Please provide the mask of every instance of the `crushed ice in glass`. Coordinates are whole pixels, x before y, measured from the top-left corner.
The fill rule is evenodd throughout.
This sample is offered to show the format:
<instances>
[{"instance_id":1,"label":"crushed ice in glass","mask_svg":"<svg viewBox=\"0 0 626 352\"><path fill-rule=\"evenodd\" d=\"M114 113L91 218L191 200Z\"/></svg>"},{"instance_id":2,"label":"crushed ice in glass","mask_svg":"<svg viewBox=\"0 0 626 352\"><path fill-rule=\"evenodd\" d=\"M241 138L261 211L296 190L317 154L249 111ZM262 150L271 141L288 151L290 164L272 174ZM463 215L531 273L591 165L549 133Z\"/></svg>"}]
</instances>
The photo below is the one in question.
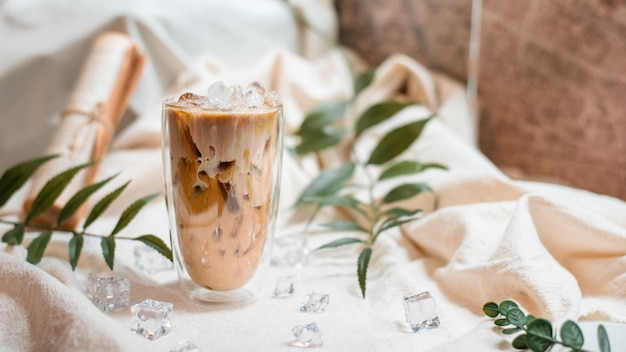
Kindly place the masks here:
<instances>
[{"instance_id":1,"label":"crushed ice in glass","mask_svg":"<svg viewBox=\"0 0 626 352\"><path fill-rule=\"evenodd\" d=\"M276 91L267 91L261 83L255 81L251 83L246 87L245 91L238 85L227 86L224 82L219 81L212 84L208 89L206 96L198 95L190 92L182 94L179 98L177 104L186 107L194 107L227 111L233 110L260 109L271 107L278 107L281 103L278 95Z\"/></svg>"},{"instance_id":2,"label":"crushed ice in glass","mask_svg":"<svg viewBox=\"0 0 626 352\"><path fill-rule=\"evenodd\" d=\"M308 242L307 236L299 234L282 235L275 239L272 251L272 257L271 264L275 266L302 267L308 264L309 249L307 248Z\"/></svg>"},{"instance_id":3,"label":"crushed ice in glass","mask_svg":"<svg viewBox=\"0 0 626 352\"><path fill-rule=\"evenodd\" d=\"M427 291L411 296L407 296L403 297L406 323L412 332L417 332L423 330L439 327L440 323L437 312L435 298L431 296L429 292Z\"/></svg>"},{"instance_id":4,"label":"crushed ice in glass","mask_svg":"<svg viewBox=\"0 0 626 352\"><path fill-rule=\"evenodd\" d=\"M171 331L171 323L170 318L173 308L173 304L150 299L146 299L140 303L131 306L131 310L132 322L131 331L150 340L155 340L168 333Z\"/></svg>"},{"instance_id":5,"label":"crushed ice in glass","mask_svg":"<svg viewBox=\"0 0 626 352\"><path fill-rule=\"evenodd\" d=\"M174 348L170 349L170 352L201 352L200 348L192 342L191 342L187 340L182 340L175 345Z\"/></svg>"},{"instance_id":6,"label":"crushed ice in glass","mask_svg":"<svg viewBox=\"0 0 626 352\"><path fill-rule=\"evenodd\" d=\"M118 276L106 277L99 277L92 273L90 273L87 280L86 287L86 295L102 312L111 312L127 308L129 306L130 290L130 283L127 279Z\"/></svg>"},{"instance_id":7,"label":"crushed ice in glass","mask_svg":"<svg viewBox=\"0 0 626 352\"><path fill-rule=\"evenodd\" d=\"M140 244L134 248L134 257L135 259L134 264L137 268L146 272L150 274L157 272L171 270L173 269L173 263L166 258L162 255L152 248L144 244Z\"/></svg>"},{"instance_id":8,"label":"crushed ice in glass","mask_svg":"<svg viewBox=\"0 0 626 352\"><path fill-rule=\"evenodd\" d=\"M314 313L323 312L326 308L329 302L329 294L320 294L313 291L309 291L305 296L302 301L300 305L300 312Z\"/></svg>"},{"instance_id":9,"label":"crushed ice in glass","mask_svg":"<svg viewBox=\"0 0 626 352\"><path fill-rule=\"evenodd\" d=\"M304 325L299 325L295 326L292 330L293 335L295 336L300 346L305 347L319 347L323 345L322 336L321 332L315 322Z\"/></svg>"},{"instance_id":10,"label":"crushed ice in glass","mask_svg":"<svg viewBox=\"0 0 626 352\"><path fill-rule=\"evenodd\" d=\"M274 291L274 297L281 298L291 296L294 292L294 283L296 280L296 276L289 276L279 277L276 282L276 285Z\"/></svg>"}]
</instances>

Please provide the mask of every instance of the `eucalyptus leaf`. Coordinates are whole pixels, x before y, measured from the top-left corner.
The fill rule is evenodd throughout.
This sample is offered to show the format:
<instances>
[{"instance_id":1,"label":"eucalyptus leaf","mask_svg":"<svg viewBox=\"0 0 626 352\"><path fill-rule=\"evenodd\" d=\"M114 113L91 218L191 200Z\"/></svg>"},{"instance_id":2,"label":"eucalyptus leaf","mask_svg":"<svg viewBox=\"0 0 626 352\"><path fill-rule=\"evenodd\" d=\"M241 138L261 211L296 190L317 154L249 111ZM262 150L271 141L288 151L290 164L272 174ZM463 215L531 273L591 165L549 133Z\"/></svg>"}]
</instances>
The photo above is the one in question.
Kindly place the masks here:
<instances>
[{"instance_id":1,"label":"eucalyptus leaf","mask_svg":"<svg viewBox=\"0 0 626 352\"><path fill-rule=\"evenodd\" d=\"M343 207L354 210L364 215L365 215L365 211L361 207L363 204L356 199L348 195L342 195L332 194L332 195L312 197L309 197L301 201L302 204L316 204L320 206L336 206Z\"/></svg>"},{"instance_id":2,"label":"eucalyptus leaf","mask_svg":"<svg viewBox=\"0 0 626 352\"><path fill-rule=\"evenodd\" d=\"M598 343L600 350L600 352L611 352L611 349L609 340L607 332L604 326L600 324L597 329L597 333Z\"/></svg>"},{"instance_id":3,"label":"eucalyptus leaf","mask_svg":"<svg viewBox=\"0 0 626 352\"><path fill-rule=\"evenodd\" d=\"M513 325L517 327L522 328L525 326L525 315L522 310L521 310L517 308L513 308L509 310L508 310L506 314L506 320Z\"/></svg>"},{"instance_id":4,"label":"eucalyptus leaf","mask_svg":"<svg viewBox=\"0 0 626 352\"><path fill-rule=\"evenodd\" d=\"M425 170L433 168L441 169L445 170L447 169L444 165L437 163L421 163L417 161L407 161L409 160L399 162L391 166L381 173L379 177L379 181L394 177L402 176L407 175L419 173Z\"/></svg>"},{"instance_id":5,"label":"eucalyptus leaf","mask_svg":"<svg viewBox=\"0 0 626 352\"><path fill-rule=\"evenodd\" d=\"M398 112L406 107L415 104L413 103L404 103L392 101L388 101L372 105L364 112L356 122L355 131L357 137L365 130L387 120Z\"/></svg>"},{"instance_id":6,"label":"eucalyptus leaf","mask_svg":"<svg viewBox=\"0 0 626 352\"><path fill-rule=\"evenodd\" d=\"M89 185L80 190L74 195L70 199L64 206L59 213L57 219L57 224L60 225L64 221L72 216L90 196L98 190L115 177L118 175L114 175L97 183Z\"/></svg>"},{"instance_id":7,"label":"eucalyptus leaf","mask_svg":"<svg viewBox=\"0 0 626 352\"><path fill-rule=\"evenodd\" d=\"M526 326L532 322L532 321L536 319L537 318L533 315L530 314L526 316L525 321L525 326Z\"/></svg>"},{"instance_id":8,"label":"eucalyptus leaf","mask_svg":"<svg viewBox=\"0 0 626 352\"><path fill-rule=\"evenodd\" d=\"M91 210L87 217L83 226L83 228L86 228L96 220L108 207L123 191L128 185L131 182L129 181L108 194L103 198L99 201L96 204Z\"/></svg>"},{"instance_id":9,"label":"eucalyptus leaf","mask_svg":"<svg viewBox=\"0 0 626 352\"><path fill-rule=\"evenodd\" d=\"M518 332L522 331L522 329L517 327L512 327L514 328L506 328L502 330L502 333L508 335L514 334Z\"/></svg>"},{"instance_id":10,"label":"eucalyptus leaf","mask_svg":"<svg viewBox=\"0 0 626 352\"><path fill-rule=\"evenodd\" d=\"M420 218L418 217L411 217L413 218L393 219L389 219L384 222L383 223L380 227L380 228L377 232L376 236L381 233L389 229L400 226L405 224L416 220Z\"/></svg>"},{"instance_id":11,"label":"eucalyptus leaf","mask_svg":"<svg viewBox=\"0 0 626 352\"><path fill-rule=\"evenodd\" d=\"M14 245L21 244L23 240L25 231L25 226L23 223L19 223L14 225L13 229L7 231L2 237L2 242L6 243L10 245Z\"/></svg>"},{"instance_id":12,"label":"eucalyptus leaf","mask_svg":"<svg viewBox=\"0 0 626 352\"><path fill-rule=\"evenodd\" d=\"M382 202L386 204L403 200L410 198L414 196L423 192L432 192L432 189L428 185L421 183L412 183L410 184L404 184L396 187L389 191L383 198Z\"/></svg>"},{"instance_id":13,"label":"eucalyptus leaf","mask_svg":"<svg viewBox=\"0 0 626 352\"><path fill-rule=\"evenodd\" d=\"M336 231L356 231L361 232L368 233L368 230L367 230L355 222L351 221L335 221L331 222L319 224L322 226Z\"/></svg>"},{"instance_id":14,"label":"eucalyptus leaf","mask_svg":"<svg viewBox=\"0 0 626 352\"><path fill-rule=\"evenodd\" d=\"M494 320L494 325L502 327L504 326L511 325L509 321L505 318L502 318Z\"/></svg>"},{"instance_id":15,"label":"eucalyptus leaf","mask_svg":"<svg viewBox=\"0 0 626 352\"><path fill-rule=\"evenodd\" d=\"M397 128L391 131L382 138L372 153L367 163L377 165L383 164L395 158L407 149L420 135L424 127L433 117L429 117Z\"/></svg>"},{"instance_id":16,"label":"eucalyptus leaf","mask_svg":"<svg viewBox=\"0 0 626 352\"><path fill-rule=\"evenodd\" d=\"M358 258L357 267L357 271L359 284L363 298L365 298L366 290L366 281L367 271L372 252L372 247L367 247L363 249Z\"/></svg>"},{"instance_id":17,"label":"eucalyptus leaf","mask_svg":"<svg viewBox=\"0 0 626 352\"><path fill-rule=\"evenodd\" d=\"M318 250L332 248L336 248L342 246L350 244L359 243L364 243L366 242L361 239L353 237L344 237L346 238L341 238L330 242L323 245L315 249Z\"/></svg>"},{"instance_id":18,"label":"eucalyptus leaf","mask_svg":"<svg viewBox=\"0 0 626 352\"><path fill-rule=\"evenodd\" d=\"M159 253L169 260L173 262L173 257L171 249L165 244L166 243L157 236L148 234L149 235L143 235L133 239L133 240L141 242L149 246L154 249Z\"/></svg>"},{"instance_id":19,"label":"eucalyptus leaf","mask_svg":"<svg viewBox=\"0 0 626 352\"><path fill-rule=\"evenodd\" d=\"M341 141L348 131L344 130L333 130L331 131L323 131L317 134L312 134L308 135L302 139L300 143L294 148L295 153L301 156L306 154L320 151L331 147L335 145Z\"/></svg>"},{"instance_id":20,"label":"eucalyptus leaf","mask_svg":"<svg viewBox=\"0 0 626 352\"><path fill-rule=\"evenodd\" d=\"M316 197L332 195L344 187L345 183L353 174L355 167L355 163L351 162L337 168L322 170L318 175L307 187L302 193L294 206L299 206L305 204L307 198L311 199Z\"/></svg>"},{"instance_id":21,"label":"eucalyptus leaf","mask_svg":"<svg viewBox=\"0 0 626 352\"><path fill-rule=\"evenodd\" d=\"M539 318L534 320L528 325L527 330L527 336L526 341L529 348L535 352L542 352L547 350L550 346L554 344L553 331L552 326L550 322L542 318Z\"/></svg>"},{"instance_id":22,"label":"eucalyptus leaf","mask_svg":"<svg viewBox=\"0 0 626 352\"><path fill-rule=\"evenodd\" d=\"M46 183L36 196L25 219L25 223L29 222L38 215L49 209L57 198L63 191L71 181L76 174L83 169L94 164L89 162L71 168L58 174L50 179Z\"/></svg>"},{"instance_id":23,"label":"eucalyptus leaf","mask_svg":"<svg viewBox=\"0 0 626 352\"><path fill-rule=\"evenodd\" d=\"M115 227L111 233L112 236L116 234L128 225L141 209L150 201L160 194L152 194L139 199L134 202L128 207L124 210L119 219Z\"/></svg>"},{"instance_id":24,"label":"eucalyptus leaf","mask_svg":"<svg viewBox=\"0 0 626 352\"><path fill-rule=\"evenodd\" d=\"M309 113L307 115L303 121L296 135L303 137L310 135L318 135L320 131L324 130L329 126L343 118L347 107L348 101L344 100L344 101L331 102L318 106Z\"/></svg>"},{"instance_id":25,"label":"eucalyptus leaf","mask_svg":"<svg viewBox=\"0 0 626 352\"><path fill-rule=\"evenodd\" d=\"M375 69L370 69L372 70L367 70L357 75L354 81L354 95L355 97L359 95L363 90L364 89L370 85L373 80L375 76Z\"/></svg>"},{"instance_id":26,"label":"eucalyptus leaf","mask_svg":"<svg viewBox=\"0 0 626 352\"><path fill-rule=\"evenodd\" d=\"M563 343L569 347L579 349L583 347L584 341L584 337L582 332L580 328L576 323L571 320L567 320L561 325L560 334Z\"/></svg>"},{"instance_id":27,"label":"eucalyptus leaf","mask_svg":"<svg viewBox=\"0 0 626 352\"><path fill-rule=\"evenodd\" d=\"M50 240L52 235L52 231L46 230L37 237L28 245L27 252L27 256L26 261L32 264L36 264L40 262L42 258L46 248Z\"/></svg>"},{"instance_id":28,"label":"eucalyptus leaf","mask_svg":"<svg viewBox=\"0 0 626 352\"><path fill-rule=\"evenodd\" d=\"M17 190L21 188L26 181L31 177L38 168L46 162L54 158L58 157L58 155L50 155L22 162L11 167L4 172L0 178L0 207L4 205Z\"/></svg>"},{"instance_id":29,"label":"eucalyptus leaf","mask_svg":"<svg viewBox=\"0 0 626 352\"><path fill-rule=\"evenodd\" d=\"M112 235L107 237L102 237L100 242L103 256L108 267L112 270L114 266L115 252L116 242L115 244L115 239Z\"/></svg>"},{"instance_id":30,"label":"eucalyptus leaf","mask_svg":"<svg viewBox=\"0 0 626 352\"><path fill-rule=\"evenodd\" d=\"M73 271L75 270L83 247L84 241L84 236L77 234L73 234L73 236L70 240L68 246L69 261Z\"/></svg>"},{"instance_id":31,"label":"eucalyptus leaf","mask_svg":"<svg viewBox=\"0 0 626 352\"><path fill-rule=\"evenodd\" d=\"M515 309L519 309L519 307L517 303L513 301L509 300L503 300L499 305L499 309L500 313L506 316L507 312L512 309L517 308Z\"/></svg>"},{"instance_id":32,"label":"eucalyptus leaf","mask_svg":"<svg viewBox=\"0 0 626 352\"><path fill-rule=\"evenodd\" d=\"M523 350L528 348L526 341L526 334L521 334L517 336L516 337L512 342L512 346L517 349Z\"/></svg>"},{"instance_id":33,"label":"eucalyptus leaf","mask_svg":"<svg viewBox=\"0 0 626 352\"><path fill-rule=\"evenodd\" d=\"M483 305L482 310L485 315L489 317L494 318L500 315L499 307L497 303L493 302L488 302Z\"/></svg>"}]
</instances>

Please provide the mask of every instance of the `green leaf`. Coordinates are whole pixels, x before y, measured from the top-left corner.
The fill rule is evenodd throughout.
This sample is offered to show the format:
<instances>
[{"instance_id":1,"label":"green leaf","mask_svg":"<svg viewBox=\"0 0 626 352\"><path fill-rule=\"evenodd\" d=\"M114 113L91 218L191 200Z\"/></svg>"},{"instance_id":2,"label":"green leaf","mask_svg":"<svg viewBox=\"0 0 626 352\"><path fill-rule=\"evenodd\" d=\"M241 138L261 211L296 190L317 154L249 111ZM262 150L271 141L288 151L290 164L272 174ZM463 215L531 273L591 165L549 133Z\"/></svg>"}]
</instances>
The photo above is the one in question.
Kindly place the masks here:
<instances>
[{"instance_id":1,"label":"green leaf","mask_svg":"<svg viewBox=\"0 0 626 352\"><path fill-rule=\"evenodd\" d=\"M443 165L436 163L421 163L417 161L401 161L391 166L381 173L379 177L379 181L390 178L395 177L413 174L419 173L425 170L433 168L442 169L446 170L448 168Z\"/></svg>"},{"instance_id":2,"label":"green leaf","mask_svg":"<svg viewBox=\"0 0 626 352\"><path fill-rule=\"evenodd\" d=\"M328 169L321 171L318 175L307 187L302 193L295 205L297 206L307 204L306 199L312 199L316 197L321 197L334 194L344 187L345 183L353 174L355 167L354 163L350 162L338 168Z\"/></svg>"},{"instance_id":3,"label":"green leaf","mask_svg":"<svg viewBox=\"0 0 626 352\"><path fill-rule=\"evenodd\" d=\"M370 156L367 164L373 164L378 165L386 163L402 153L419 137L426 123L432 119L431 117L396 128L383 137Z\"/></svg>"},{"instance_id":4,"label":"green leaf","mask_svg":"<svg viewBox=\"0 0 626 352\"><path fill-rule=\"evenodd\" d=\"M512 342L512 346L516 349L518 349L523 350L528 348L528 347L526 343L526 334L519 334Z\"/></svg>"},{"instance_id":5,"label":"green leaf","mask_svg":"<svg viewBox=\"0 0 626 352\"><path fill-rule=\"evenodd\" d=\"M72 270L75 270L83 247L84 240L83 236L75 233L68 243L69 260Z\"/></svg>"},{"instance_id":6,"label":"green leaf","mask_svg":"<svg viewBox=\"0 0 626 352\"><path fill-rule=\"evenodd\" d=\"M597 329L598 343L600 350L600 352L611 352L611 349L609 340L607 332L604 326L600 324Z\"/></svg>"},{"instance_id":7,"label":"green leaf","mask_svg":"<svg viewBox=\"0 0 626 352\"><path fill-rule=\"evenodd\" d=\"M382 201L384 204L395 202L413 197L414 196L423 192L432 192L432 189L428 185L421 183L412 183L410 184L404 184L396 187L387 193L384 197Z\"/></svg>"},{"instance_id":8,"label":"green leaf","mask_svg":"<svg viewBox=\"0 0 626 352\"><path fill-rule=\"evenodd\" d=\"M517 303L513 301L509 300L505 300L500 303L499 308L500 313L506 316L507 312L512 309L516 308L519 309L519 307Z\"/></svg>"},{"instance_id":9,"label":"green leaf","mask_svg":"<svg viewBox=\"0 0 626 352\"><path fill-rule=\"evenodd\" d=\"M4 205L17 190L21 188L24 183L28 180L40 166L51 159L58 157L58 155L50 155L22 162L6 170L0 178L0 207Z\"/></svg>"},{"instance_id":10,"label":"green leaf","mask_svg":"<svg viewBox=\"0 0 626 352\"><path fill-rule=\"evenodd\" d=\"M566 320L562 325L560 330L560 334L562 341L566 346L578 349L582 348L584 341L584 337L582 332L579 326L575 322L571 320Z\"/></svg>"},{"instance_id":11,"label":"green leaf","mask_svg":"<svg viewBox=\"0 0 626 352\"><path fill-rule=\"evenodd\" d=\"M310 134L302 138L301 142L294 148L295 153L301 156L310 153L318 152L318 151L329 148L335 145L340 142L347 132L346 130L332 130L330 131L322 131L316 134Z\"/></svg>"},{"instance_id":12,"label":"green leaf","mask_svg":"<svg viewBox=\"0 0 626 352\"><path fill-rule=\"evenodd\" d=\"M366 282L367 270L368 266L371 256L372 251L371 247L367 247L363 249L358 258L358 262L357 271L359 284L363 298L365 298L366 286Z\"/></svg>"},{"instance_id":13,"label":"green leaf","mask_svg":"<svg viewBox=\"0 0 626 352\"><path fill-rule=\"evenodd\" d=\"M343 101L331 102L316 107L309 113L307 115L303 121L296 135L303 137L310 135L318 135L321 131L325 130L335 122L343 118L349 101L345 100Z\"/></svg>"},{"instance_id":14,"label":"green leaf","mask_svg":"<svg viewBox=\"0 0 626 352\"><path fill-rule=\"evenodd\" d=\"M525 324L525 315L522 310L521 310L517 308L512 308L507 311L506 316L506 320L513 325L517 326L515 327L523 328Z\"/></svg>"},{"instance_id":15,"label":"green leaf","mask_svg":"<svg viewBox=\"0 0 626 352\"><path fill-rule=\"evenodd\" d=\"M529 348L535 352L541 352L545 351L554 344L553 331L552 326L550 322L541 318L539 318L534 320L528 325L527 330L527 336L526 341Z\"/></svg>"},{"instance_id":16,"label":"green leaf","mask_svg":"<svg viewBox=\"0 0 626 352\"><path fill-rule=\"evenodd\" d=\"M536 317L530 314L526 316L525 321L525 326L528 326L532 321L536 319Z\"/></svg>"},{"instance_id":17,"label":"green leaf","mask_svg":"<svg viewBox=\"0 0 626 352\"><path fill-rule=\"evenodd\" d=\"M373 80L374 79L376 70L375 69L372 69L362 72L358 75L357 76L354 81L354 96L356 96L360 94L363 89L370 85Z\"/></svg>"},{"instance_id":18,"label":"green leaf","mask_svg":"<svg viewBox=\"0 0 626 352\"><path fill-rule=\"evenodd\" d=\"M494 318L500 315L499 307L497 303L493 302L488 302L483 305L482 310L485 315L489 317Z\"/></svg>"},{"instance_id":19,"label":"green leaf","mask_svg":"<svg viewBox=\"0 0 626 352\"><path fill-rule=\"evenodd\" d=\"M340 231L357 231L367 233L369 232L361 226L355 222L351 221L334 221L332 222L331 222L320 224L321 226L326 227L333 230Z\"/></svg>"},{"instance_id":20,"label":"green leaf","mask_svg":"<svg viewBox=\"0 0 626 352\"><path fill-rule=\"evenodd\" d=\"M71 181L76 174L83 169L94 164L91 162L89 163L85 163L71 168L58 174L49 180L43 187L36 196L26 217L25 222L27 223L38 215L42 213L52 206L57 197L59 196Z\"/></svg>"},{"instance_id":21,"label":"green leaf","mask_svg":"<svg viewBox=\"0 0 626 352\"><path fill-rule=\"evenodd\" d=\"M372 105L362 114L356 123L355 130L357 137L365 130L382 122L388 119L407 106L413 105L416 103L404 103L392 101L384 102Z\"/></svg>"},{"instance_id":22,"label":"green leaf","mask_svg":"<svg viewBox=\"0 0 626 352\"><path fill-rule=\"evenodd\" d=\"M383 212L383 215L387 215L392 217L397 218L416 215L417 214L423 210L419 209L411 210L407 209L398 207L394 207Z\"/></svg>"},{"instance_id":23,"label":"green leaf","mask_svg":"<svg viewBox=\"0 0 626 352\"><path fill-rule=\"evenodd\" d=\"M101 238L101 247L103 256L108 267L112 270L114 266L115 250L116 245L114 236L109 236Z\"/></svg>"},{"instance_id":24,"label":"green leaf","mask_svg":"<svg viewBox=\"0 0 626 352\"><path fill-rule=\"evenodd\" d=\"M361 239L352 237L347 237L343 238L332 241L317 248L315 249L318 250L332 248L336 248L342 246L355 243L364 243L366 242Z\"/></svg>"},{"instance_id":25,"label":"green leaf","mask_svg":"<svg viewBox=\"0 0 626 352\"><path fill-rule=\"evenodd\" d=\"M165 242L158 237L154 235L143 235L132 240L139 241L149 246L168 259L168 260L173 261L172 251L165 243Z\"/></svg>"},{"instance_id":26,"label":"green leaf","mask_svg":"<svg viewBox=\"0 0 626 352\"><path fill-rule=\"evenodd\" d=\"M111 233L112 236L116 234L128 225L141 209L150 201L160 194L152 194L139 199L132 203L129 207L124 210L119 219L115 227Z\"/></svg>"},{"instance_id":27,"label":"green leaf","mask_svg":"<svg viewBox=\"0 0 626 352\"><path fill-rule=\"evenodd\" d=\"M131 182L129 181L108 194L103 198L99 201L96 204L91 210L87 217L83 226L83 228L86 228L102 214L108 207L122 192L128 185Z\"/></svg>"},{"instance_id":28,"label":"green leaf","mask_svg":"<svg viewBox=\"0 0 626 352\"><path fill-rule=\"evenodd\" d=\"M515 328L507 328L502 330L502 333L508 335L514 334L520 331L522 331L522 329L517 327L513 327Z\"/></svg>"},{"instance_id":29,"label":"green leaf","mask_svg":"<svg viewBox=\"0 0 626 352\"><path fill-rule=\"evenodd\" d=\"M19 223L14 225L13 229L7 231L2 237L2 242L6 243L10 245L14 245L21 244L24 238L25 226L23 223Z\"/></svg>"},{"instance_id":30,"label":"green leaf","mask_svg":"<svg viewBox=\"0 0 626 352\"><path fill-rule=\"evenodd\" d=\"M36 238L30 243L27 249L27 256L26 260L32 264L36 264L40 262L42 258L46 248L50 240L52 235L52 231L48 230L43 232Z\"/></svg>"},{"instance_id":31,"label":"green leaf","mask_svg":"<svg viewBox=\"0 0 626 352\"><path fill-rule=\"evenodd\" d=\"M57 219L57 224L60 224L67 219L71 217L90 196L98 190L115 177L118 175L114 175L106 179L94 184L85 187L76 193L64 206L59 213Z\"/></svg>"},{"instance_id":32,"label":"green leaf","mask_svg":"<svg viewBox=\"0 0 626 352\"><path fill-rule=\"evenodd\" d=\"M413 218L399 219L389 219L384 222L383 223L377 232L377 235L389 229L400 226L405 224L416 220L420 218L418 217L411 217Z\"/></svg>"},{"instance_id":33,"label":"green leaf","mask_svg":"<svg viewBox=\"0 0 626 352\"><path fill-rule=\"evenodd\" d=\"M499 326L505 326L510 325L510 324L506 318L502 318L494 320L494 325Z\"/></svg>"}]
</instances>

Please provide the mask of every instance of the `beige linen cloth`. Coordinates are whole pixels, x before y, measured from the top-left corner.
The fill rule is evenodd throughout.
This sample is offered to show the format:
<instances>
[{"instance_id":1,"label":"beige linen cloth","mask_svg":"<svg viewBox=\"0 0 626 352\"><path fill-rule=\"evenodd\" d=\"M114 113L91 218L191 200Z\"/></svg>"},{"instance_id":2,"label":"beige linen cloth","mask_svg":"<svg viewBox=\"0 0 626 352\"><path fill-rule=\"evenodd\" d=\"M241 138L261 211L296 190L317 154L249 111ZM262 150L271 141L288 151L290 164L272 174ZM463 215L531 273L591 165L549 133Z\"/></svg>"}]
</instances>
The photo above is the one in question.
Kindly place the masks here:
<instances>
[{"instance_id":1,"label":"beige linen cloth","mask_svg":"<svg viewBox=\"0 0 626 352\"><path fill-rule=\"evenodd\" d=\"M398 97L423 100L425 104L403 110L386 123L371 130L357 146L357 152L366 155L387 129L438 112L438 117L428 124L422 136L401 158L446 164L450 170L430 170L403 180L429 183L439 196L439 208L432 209L433 197L427 194L405 202L407 206L424 208L424 218L382 235L376 243L368 275L367 298L361 299L356 276L357 246L311 253L308 264L300 268L273 266L267 272L264 289L257 303L238 309L204 309L188 301L178 291L174 271L146 273L133 266L134 243L118 241L115 273L131 280L131 304L150 298L174 303L171 333L152 342L130 332L131 318L129 310L103 314L82 293L88 272L111 275L101 258L98 243L87 242L76 274L71 271L66 258L67 238L56 235L43 260L37 267L24 262L20 248L0 252L0 350L5 351L168 351L183 339L195 343L203 351L295 351L292 327L316 321L323 334L323 351L498 351L511 349L506 337L492 328L492 323L480 313L484 302L512 298L533 314L560 322L568 318L626 323L626 204L616 199L549 184L514 181L506 177L476 149L474 123L464 101L462 89L452 81L428 71L406 56L393 56L379 68L375 81L357 102L356 112L377 101ZM206 57L170 91L172 95L188 90L203 93L210 83L220 79L231 85L256 80L278 91L284 103L286 134L295 132L306 111L321 102L345 98L352 94L349 71L338 51L308 61L286 51L276 51L261 58L256 66L238 71L225 70L216 59ZM100 178L122 171L117 183L133 180L124 196L94 226L93 232L111 230L120 211L138 197L163 190L160 149L160 105L155 106L116 137L111 152L103 162ZM324 153L321 158L296 159L286 151L277 238L298 234L306 217L290 209L295 199L323 164L331 166L346 162L343 153ZM441 327L412 334L405 330L402 297L428 290L436 298ZM151 202L121 235L134 236L150 232L166 239L169 233L163 197ZM316 314L299 313L299 302L308 290L330 294L330 304L325 312ZM275 279L286 274L298 276L293 296L282 299L272 298ZM318 232L309 236L309 249L346 234ZM320 220L346 216L328 209L320 215ZM11 200L11 205L19 204L21 194Z\"/></svg>"}]
</instances>

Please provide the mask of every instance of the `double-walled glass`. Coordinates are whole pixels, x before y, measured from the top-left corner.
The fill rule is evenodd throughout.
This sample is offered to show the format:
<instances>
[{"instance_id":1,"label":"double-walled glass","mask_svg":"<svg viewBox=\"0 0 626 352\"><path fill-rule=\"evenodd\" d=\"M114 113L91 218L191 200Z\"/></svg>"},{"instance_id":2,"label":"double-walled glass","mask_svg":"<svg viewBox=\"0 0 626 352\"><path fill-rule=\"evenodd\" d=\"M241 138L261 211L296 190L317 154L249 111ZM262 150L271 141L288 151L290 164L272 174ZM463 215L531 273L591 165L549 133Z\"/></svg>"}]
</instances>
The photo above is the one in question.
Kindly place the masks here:
<instances>
[{"instance_id":1,"label":"double-walled glass","mask_svg":"<svg viewBox=\"0 0 626 352\"><path fill-rule=\"evenodd\" d=\"M225 304L251 302L259 293L262 273L269 265L279 198L282 151L282 106L230 111L205 109L198 105L179 103L175 100L166 100L162 106L162 145L167 203L175 265L178 271L181 287L194 301L210 304Z\"/></svg>"}]
</instances>

